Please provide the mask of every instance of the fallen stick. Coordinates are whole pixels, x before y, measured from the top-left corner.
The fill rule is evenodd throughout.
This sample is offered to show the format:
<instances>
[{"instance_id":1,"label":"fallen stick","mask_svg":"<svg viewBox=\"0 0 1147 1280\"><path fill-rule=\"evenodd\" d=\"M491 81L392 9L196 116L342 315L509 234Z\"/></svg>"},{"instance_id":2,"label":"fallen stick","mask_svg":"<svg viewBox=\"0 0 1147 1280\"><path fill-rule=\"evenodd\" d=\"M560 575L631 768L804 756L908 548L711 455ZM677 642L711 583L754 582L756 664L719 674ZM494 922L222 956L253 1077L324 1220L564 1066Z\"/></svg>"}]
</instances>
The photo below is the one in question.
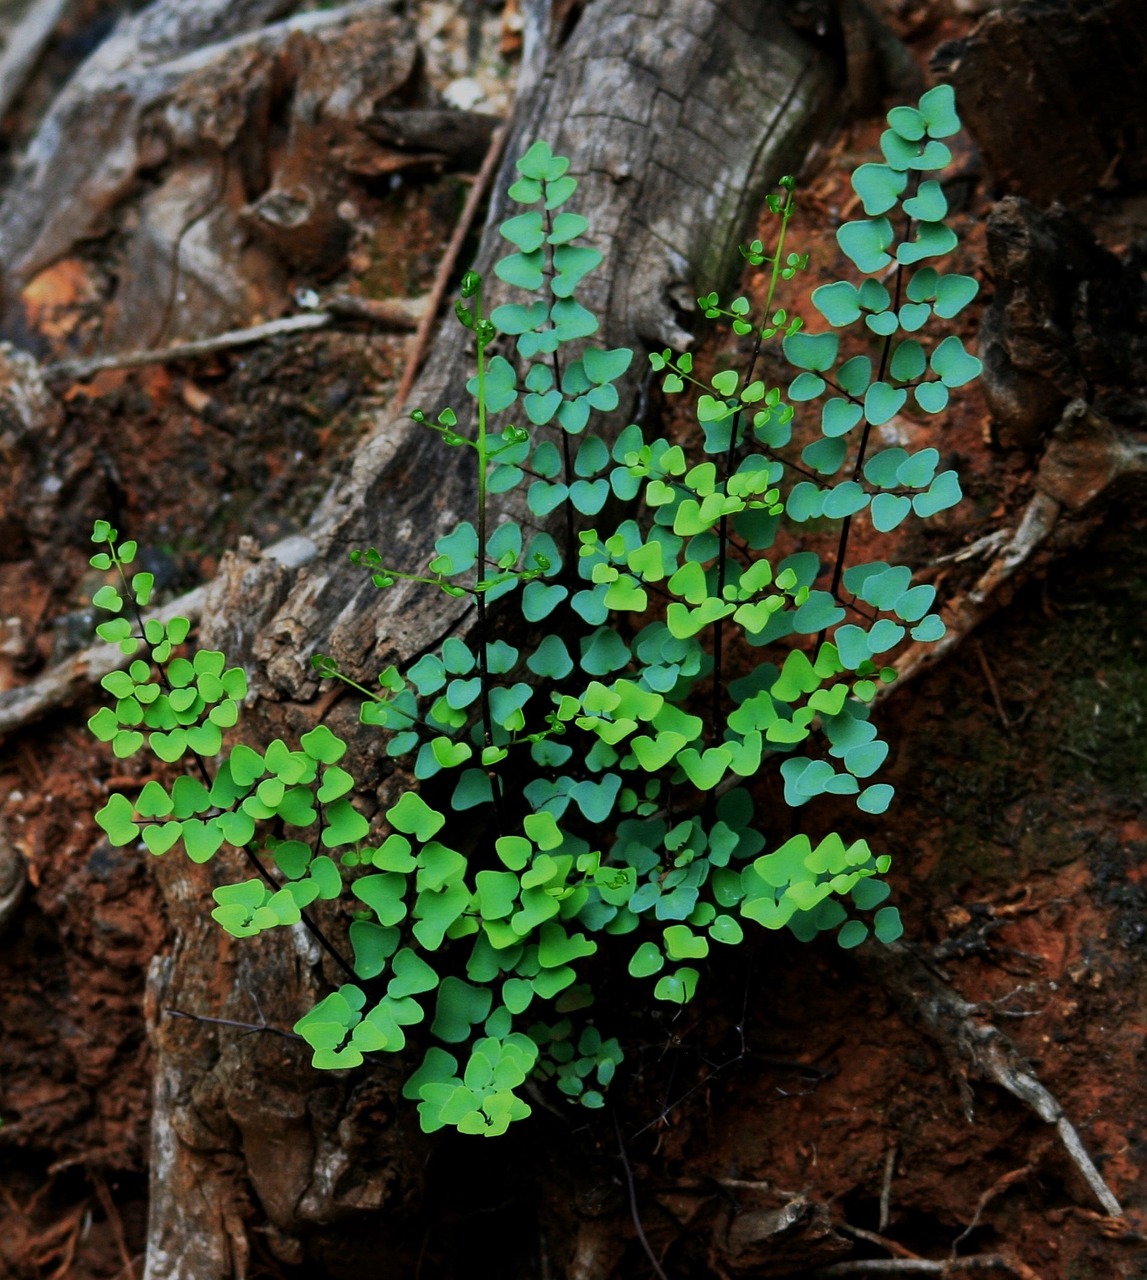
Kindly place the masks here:
<instances>
[{"instance_id":1,"label":"fallen stick","mask_svg":"<svg viewBox=\"0 0 1147 1280\"><path fill-rule=\"evenodd\" d=\"M390 411L397 414L404 405L427 353L434 324L461 249L479 207L493 179L499 165L507 133L506 126L501 126L494 131L483 163L472 185L457 225L441 260L430 292L426 311L419 324L411 351Z\"/></svg>"},{"instance_id":2,"label":"fallen stick","mask_svg":"<svg viewBox=\"0 0 1147 1280\"><path fill-rule=\"evenodd\" d=\"M369 300L345 295L330 299L322 309L220 334L207 338L176 343L162 348L57 362L44 368L44 377L48 382L87 381L102 371L135 368L197 358L218 352L262 342L276 337L326 328L337 319L365 320L380 327L398 331L410 331L418 323L427 304L422 300Z\"/></svg>"},{"instance_id":3,"label":"fallen stick","mask_svg":"<svg viewBox=\"0 0 1147 1280\"><path fill-rule=\"evenodd\" d=\"M974 1271L999 1270L1006 1271L1022 1280L1040 1280L1039 1274L1017 1259L1001 1254L982 1254L944 1261L919 1258L869 1259L835 1263L813 1272L816 1277L831 1277L855 1274L928 1274L944 1276Z\"/></svg>"}]
</instances>

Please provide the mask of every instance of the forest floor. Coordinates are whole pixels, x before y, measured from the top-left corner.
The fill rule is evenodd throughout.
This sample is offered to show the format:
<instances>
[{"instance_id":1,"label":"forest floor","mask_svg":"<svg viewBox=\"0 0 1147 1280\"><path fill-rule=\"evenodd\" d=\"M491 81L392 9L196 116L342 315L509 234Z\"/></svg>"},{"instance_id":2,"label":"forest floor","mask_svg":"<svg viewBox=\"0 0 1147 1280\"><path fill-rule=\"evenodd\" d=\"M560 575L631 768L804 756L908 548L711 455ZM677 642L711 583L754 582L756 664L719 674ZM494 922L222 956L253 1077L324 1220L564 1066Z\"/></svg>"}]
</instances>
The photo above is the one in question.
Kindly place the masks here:
<instances>
[{"instance_id":1,"label":"forest floor","mask_svg":"<svg viewBox=\"0 0 1147 1280\"><path fill-rule=\"evenodd\" d=\"M423 1276L547 1276L546 1250L565 1240L587 1279L648 1275L630 1211L625 1174L635 1177L643 1231L671 1277L796 1276L843 1259L1004 1255L1019 1280L1135 1280L1147 1276L1147 637L1147 520L1132 499L1114 506L1091 542L1054 563L938 668L891 697L880 712L898 798L886 817L852 826L894 857L892 883L908 936L980 1015L1005 1030L1071 1119L1126 1214L1107 1218L1051 1128L997 1087L972 1080L974 1117L965 1115L958 1070L903 1015L860 958L831 944L764 936L715 970L703 996L676 1019L639 1020L636 1068L618 1100L624 1159L608 1122L575 1130L548 1114L496 1153L450 1144L435 1175L440 1208L424 1219ZM110 849L91 818L115 780L114 762L83 726L95 703L32 724L0 749L0 835L26 864L28 890L0 937L0 1276L108 1280L142 1275L151 1079L143 995L148 962L170 942L145 852ZM5 538L0 558L0 688L16 687L90 641L88 537L93 519L108 518L137 539L167 596L211 579L221 553L248 535L263 545L296 531L393 393L411 340L352 328L296 336L195 361L106 373L65 391L57 430L12 462L3 489ZM425 294L465 193L458 177L427 173L359 190L355 242L336 288L374 299ZM942 453L961 471L968 500L910 550L945 592L964 570L940 558L1013 519L1030 493L1032 460L994 445L984 404L971 388L944 419ZM54 264L25 289L25 341L45 364L94 348L115 245ZM794 232L814 279L836 278L836 226L852 212L848 173L877 154L878 125L864 121L839 134L808 166ZM993 194L969 164L959 269L985 279L983 222ZM1114 250L1147 231L1138 211L1109 196L1079 212ZM718 362L733 349L728 334L712 334L698 346L697 363ZM258 1254L252 1275L311 1275ZM930 28L914 42L921 56L953 30Z\"/></svg>"}]
</instances>

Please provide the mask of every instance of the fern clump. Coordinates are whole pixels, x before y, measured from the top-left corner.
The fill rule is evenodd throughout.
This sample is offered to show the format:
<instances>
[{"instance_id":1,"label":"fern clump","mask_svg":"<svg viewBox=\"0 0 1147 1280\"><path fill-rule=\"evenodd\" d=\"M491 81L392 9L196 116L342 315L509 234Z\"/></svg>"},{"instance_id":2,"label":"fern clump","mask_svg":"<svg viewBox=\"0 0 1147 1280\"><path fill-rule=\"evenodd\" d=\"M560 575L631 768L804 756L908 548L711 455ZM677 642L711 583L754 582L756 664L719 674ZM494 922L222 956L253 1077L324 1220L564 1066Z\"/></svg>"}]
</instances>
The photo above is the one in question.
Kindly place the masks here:
<instances>
[{"instance_id":1,"label":"fern clump","mask_svg":"<svg viewBox=\"0 0 1147 1280\"><path fill-rule=\"evenodd\" d=\"M955 246L936 172L951 160L943 139L958 129L951 90L943 85L889 114L882 164L863 164L852 177L867 216L840 227L839 244L861 274L814 290L810 303L829 328L816 333L774 302L775 287L807 264L785 244L795 206L791 179L769 201L777 238L742 251L770 274L762 317L745 298L700 297L701 310L754 340L745 365L701 377L690 355L661 350L649 357L666 393L695 388L696 434L686 447L631 424L611 438L593 424L614 409L634 352L594 345L599 320L577 295L602 255L586 241L587 218L564 208L578 188L567 161L538 141L521 158L510 196L524 208L500 227L510 249L494 270L521 298L488 310L483 279L466 275L456 313L474 342L473 411L440 406L411 416L474 461L478 493L475 515L439 539L429 565L409 565L369 547L352 554L380 590L408 580L474 602L477 625L402 669L389 666L363 694L361 717L413 780L372 827L355 808L343 742L321 725L291 745L222 747L246 691L245 675L216 652L177 656L187 624L143 621L148 575L126 575L135 549L100 521L93 565L119 575L95 600L113 615L100 634L144 656L102 682L116 702L93 716L90 727L122 758L148 745L166 763L193 762L170 788L149 781L135 798L114 794L97 818L115 845L141 840L156 855L180 843L199 862L228 844L244 852L252 877L215 890L214 918L236 937L303 922L341 965L347 980L295 1024L321 1070L357 1067L367 1054L423 1049L403 1093L417 1103L423 1126L495 1136L531 1111L521 1086L548 1077L572 1101L596 1109L624 1056L618 1039L594 1021L594 958L601 952L669 1006L693 1000L711 949L739 945L751 924L811 938L830 930L843 948L903 932L885 880L890 858L842 831L813 840L785 817L757 815L750 784L764 769L778 768L787 806L799 811L822 797L849 797L864 814L883 814L894 789L877 777L889 751L868 713L879 682L895 678L887 656L904 640L935 641L945 633L932 585L915 585L909 566L847 560L851 522L865 517L880 534L954 506L962 494L939 449L875 448L873 433L909 403L934 416L980 368L955 336L921 340L931 320L950 320L976 295L975 281L931 265ZM836 557L773 552L781 521L839 521ZM319 900L346 902L348 956L307 912ZM796 373L786 386L770 386L757 372L765 343L778 341ZM868 336L872 352L841 359L841 329ZM815 439L799 448L791 441L796 416L820 421ZM722 663L731 645L754 658L731 680ZM313 660L321 676L352 680L321 654ZM512 624L492 634L492 610Z\"/></svg>"}]
</instances>

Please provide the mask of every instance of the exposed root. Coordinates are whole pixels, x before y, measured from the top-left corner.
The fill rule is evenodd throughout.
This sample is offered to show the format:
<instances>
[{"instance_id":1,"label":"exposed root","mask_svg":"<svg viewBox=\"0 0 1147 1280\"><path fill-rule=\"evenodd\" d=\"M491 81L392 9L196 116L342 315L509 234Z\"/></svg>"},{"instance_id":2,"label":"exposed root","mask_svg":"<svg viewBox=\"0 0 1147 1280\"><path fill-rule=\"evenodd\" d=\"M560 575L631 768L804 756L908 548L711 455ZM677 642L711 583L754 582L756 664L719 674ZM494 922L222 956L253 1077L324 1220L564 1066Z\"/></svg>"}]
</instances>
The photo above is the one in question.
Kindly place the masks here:
<instances>
[{"instance_id":1,"label":"exposed root","mask_svg":"<svg viewBox=\"0 0 1147 1280\"><path fill-rule=\"evenodd\" d=\"M1098 1171L1058 1101L1037 1078L1010 1038L980 1016L980 1006L965 1001L911 948L901 943L892 943L870 957L886 988L910 1018L924 1029L939 1046L954 1073L968 1119L973 1120L973 1097L968 1075L988 1080L1015 1096L1044 1121L1055 1126L1065 1148L1106 1213L1112 1217L1122 1217L1122 1208Z\"/></svg>"}]
</instances>

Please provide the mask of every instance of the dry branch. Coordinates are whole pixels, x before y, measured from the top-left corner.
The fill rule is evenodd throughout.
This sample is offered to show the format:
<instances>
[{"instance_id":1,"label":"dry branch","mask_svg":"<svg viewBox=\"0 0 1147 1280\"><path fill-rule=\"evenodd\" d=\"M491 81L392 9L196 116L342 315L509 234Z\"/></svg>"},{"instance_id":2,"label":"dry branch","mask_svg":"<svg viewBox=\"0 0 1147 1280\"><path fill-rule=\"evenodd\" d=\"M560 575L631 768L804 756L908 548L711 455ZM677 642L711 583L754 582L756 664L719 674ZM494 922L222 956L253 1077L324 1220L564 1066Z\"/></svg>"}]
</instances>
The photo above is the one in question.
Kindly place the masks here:
<instances>
[{"instance_id":1,"label":"dry branch","mask_svg":"<svg viewBox=\"0 0 1147 1280\"><path fill-rule=\"evenodd\" d=\"M274 338L326 328L340 318L365 320L380 328L395 331L409 331L419 324L427 311L426 300L380 300L360 299L348 295L330 299L323 309L292 316L198 340L176 343L157 349L61 361L47 366L44 371L45 380L55 383L67 381L80 382L89 380L100 372L116 369L128 369L192 359L239 347L256 344Z\"/></svg>"},{"instance_id":2,"label":"dry branch","mask_svg":"<svg viewBox=\"0 0 1147 1280\"><path fill-rule=\"evenodd\" d=\"M1122 1216L1122 1207L1098 1171L1059 1102L1035 1075L1012 1040L980 1016L979 1007L964 1000L909 945L892 943L870 954L868 961L910 1020L920 1025L939 1046L954 1073L969 1122L973 1117L973 1097L967 1074L986 1080L1015 1096L1044 1121L1055 1126L1067 1152L1106 1213L1112 1217Z\"/></svg>"}]
</instances>

